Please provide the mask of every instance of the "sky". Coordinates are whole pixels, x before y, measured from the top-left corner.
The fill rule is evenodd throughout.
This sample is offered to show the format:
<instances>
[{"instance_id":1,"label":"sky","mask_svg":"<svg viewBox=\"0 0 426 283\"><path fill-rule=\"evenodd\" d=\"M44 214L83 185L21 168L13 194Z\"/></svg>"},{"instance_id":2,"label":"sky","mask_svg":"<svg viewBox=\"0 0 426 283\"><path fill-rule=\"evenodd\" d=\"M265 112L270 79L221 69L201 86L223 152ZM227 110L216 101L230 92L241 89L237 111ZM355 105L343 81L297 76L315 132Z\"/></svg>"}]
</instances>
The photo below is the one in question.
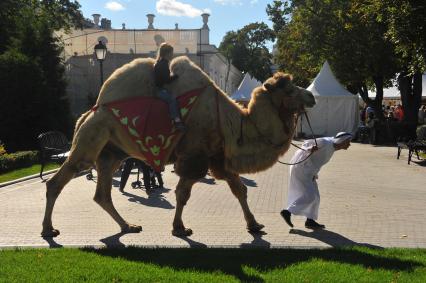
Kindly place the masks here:
<instances>
[{"instance_id":1,"label":"sky","mask_svg":"<svg viewBox=\"0 0 426 283\"><path fill-rule=\"evenodd\" d=\"M174 29L177 22L181 29L199 29L203 25L201 15L203 13L209 13L210 43L218 47L227 31L235 31L250 23L259 22L263 22L272 28L272 23L268 18L266 11L266 5L274 1L271 0L165 0L79 0L84 17L92 19L92 14L101 14L101 18L107 18L111 20L113 29L121 29L123 23L125 23L127 29L144 29L148 26L146 14L155 14L154 28L163 29Z\"/></svg>"}]
</instances>

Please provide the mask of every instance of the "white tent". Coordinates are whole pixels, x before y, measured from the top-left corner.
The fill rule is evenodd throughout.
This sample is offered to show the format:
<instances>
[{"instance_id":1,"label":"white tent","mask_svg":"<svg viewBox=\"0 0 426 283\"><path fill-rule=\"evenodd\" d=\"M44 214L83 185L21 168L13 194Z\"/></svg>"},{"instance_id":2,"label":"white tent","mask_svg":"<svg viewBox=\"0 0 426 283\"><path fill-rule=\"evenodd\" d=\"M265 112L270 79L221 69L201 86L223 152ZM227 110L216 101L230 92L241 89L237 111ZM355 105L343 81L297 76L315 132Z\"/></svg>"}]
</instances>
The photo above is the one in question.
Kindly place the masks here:
<instances>
[{"instance_id":1,"label":"white tent","mask_svg":"<svg viewBox=\"0 0 426 283\"><path fill-rule=\"evenodd\" d=\"M355 133L358 127L359 117L359 100L358 95L354 95L347 91L337 80L332 72L327 60L314 80L307 89L312 92L316 100L316 104L312 109L308 109L309 118L315 135L328 136L333 136L337 133L343 131ZM302 132L308 135L312 133L311 132L304 116L298 124L298 133Z\"/></svg>"},{"instance_id":2,"label":"white tent","mask_svg":"<svg viewBox=\"0 0 426 283\"><path fill-rule=\"evenodd\" d=\"M258 81L248 73L246 73L238 88L231 96L232 99L238 102L246 102L250 101L251 97L251 93L253 89L262 84L262 83Z\"/></svg>"}]
</instances>

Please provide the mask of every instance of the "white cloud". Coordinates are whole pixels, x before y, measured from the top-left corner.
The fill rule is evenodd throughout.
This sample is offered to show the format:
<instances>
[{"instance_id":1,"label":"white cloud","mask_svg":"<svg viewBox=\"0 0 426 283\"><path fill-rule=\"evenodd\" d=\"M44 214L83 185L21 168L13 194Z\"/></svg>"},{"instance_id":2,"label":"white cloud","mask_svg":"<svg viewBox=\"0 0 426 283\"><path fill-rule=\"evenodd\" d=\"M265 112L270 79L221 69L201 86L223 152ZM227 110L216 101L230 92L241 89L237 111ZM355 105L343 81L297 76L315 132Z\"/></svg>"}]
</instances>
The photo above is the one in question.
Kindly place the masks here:
<instances>
[{"instance_id":1,"label":"white cloud","mask_svg":"<svg viewBox=\"0 0 426 283\"><path fill-rule=\"evenodd\" d=\"M215 2L220 4L223 5L232 5L234 6L239 5L243 5L242 0L214 0ZM256 1L258 0L254 0Z\"/></svg>"},{"instance_id":2,"label":"white cloud","mask_svg":"<svg viewBox=\"0 0 426 283\"><path fill-rule=\"evenodd\" d=\"M210 9L205 9L201 10L194 7L189 4L187 4L174 0L158 0L156 4L156 8L158 13L163 15L172 16L176 16L197 17L199 16L203 13L210 13Z\"/></svg>"},{"instance_id":3,"label":"white cloud","mask_svg":"<svg viewBox=\"0 0 426 283\"><path fill-rule=\"evenodd\" d=\"M252 5L254 5L258 3L258 0L251 0L250 3Z\"/></svg>"},{"instance_id":4,"label":"white cloud","mask_svg":"<svg viewBox=\"0 0 426 283\"><path fill-rule=\"evenodd\" d=\"M120 3L113 1L109 1L111 2L106 3L105 8L113 11L118 11L123 10L126 8L121 4Z\"/></svg>"}]
</instances>

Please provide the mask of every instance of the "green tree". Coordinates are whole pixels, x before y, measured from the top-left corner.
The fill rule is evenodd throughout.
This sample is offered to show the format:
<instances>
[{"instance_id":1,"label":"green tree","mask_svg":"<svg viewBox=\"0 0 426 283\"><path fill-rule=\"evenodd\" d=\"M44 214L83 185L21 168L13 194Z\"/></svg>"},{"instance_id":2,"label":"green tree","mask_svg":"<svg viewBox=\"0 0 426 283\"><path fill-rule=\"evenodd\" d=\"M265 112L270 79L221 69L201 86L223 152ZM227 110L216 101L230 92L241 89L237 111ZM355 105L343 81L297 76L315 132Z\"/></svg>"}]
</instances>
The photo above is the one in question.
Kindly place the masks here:
<instances>
[{"instance_id":1,"label":"green tree","mask_svg":"<svg viewBox=\"0 0 426 283\"><path fill-rule=\"evenodd\" d=\"M65 0L53 1L25 0L5 0L0 6L6 10L0 10L12 23L7 31L0 30L0 67L0 135L10 151L36 148L36 137L41 132L49 130L59 130L71 134L71 123L69 106L66 95L66 84L61 56L62 49L52 31L62 28L67 29L81 22L81 15L78 2Z\"/></svg>"},{"instance_id":2,"label":"green tree","mask_svg":"<svg viewBox=\"0 0 426 283\"><path fill-rule=\"evenodd\" d=\"M399 73L399 82L403 102L407 114L405 119L411 123L415 123L418 105L421 94L421 74L424 70L425 58L425 8L424 1L394 0L375 0L367 2L360 0L343 1L337 0L322 1L304 0L293 1L274 1L272 5L267 5L267 12L274 24L274 29L278 37L278 61L282 68L286 69L295 74L296 79L306 84L310 81L317 72L324 60L328 60L339 80L351 90L359 93L366 103L374 108L378 117L383 119L381 108L383 93L383 87L391 86L395 77ZM368 89L372 87L376 89L376 100L368 99Z\"/></svg>"},{"instance_id":3,"label":"green tree","mask_svg":"<svg viewBox=\"0 0 426 283\"><path fill-rule=\"evenodd\" d=\"M394 44L400 65L398 81L403 106L405 114L404 119L410 129L411 135L414 136L417 122L417 114L421 103L422 87L422 75L426 70L426 6L424 1L416 0L411 1L405 0L384 0L384 1L374 1L373 11L379 16L376 18L387 26L386 37Z\"/></svg>"},{"instance_id":4,"label":"green tree","mask_svg":"<svg viewBox=\"0 0 426 283\"><path fill-rule=\"evenodd\" d=\"M278 60L284 68L295 74L296 79L305 84L309 82L318 71L324 61L328 60L338 79L351 90L359 93L366 103L374 108L378 117L383 118L381 107L383 95L383 87L389 85L395 76L397 65L394 54L394 48L390 41L385 38L386 25L376 20L376 16L368 10L368 6L357 0L347 1L332 0L328 1L301 1L276 1L275 6L267 7L270 18L274 14L273 10L281 9L286 17L286 22L281 26L281 30L277 30L278 36ZM368 99L368 89L371 84L376 87L376 100Z\"/></svg>"},{"instance_id":5,"label":"green tree","mask_svg":"<svg viewBox=\"0 0 426 283\"><path fill-rule=\"evenodd\" d=\"M219 47L219 51L227 58L228 62L232 62L233 65L243 72L248 72L258 80L263 81L271 75L271 61L272 57L266 45L268 41L272 41L276 38L274 32L264 23L252 23L245 26L241 29L235 32L233 31L228 32L223 39Z\"/></svg>"}]
</instances>

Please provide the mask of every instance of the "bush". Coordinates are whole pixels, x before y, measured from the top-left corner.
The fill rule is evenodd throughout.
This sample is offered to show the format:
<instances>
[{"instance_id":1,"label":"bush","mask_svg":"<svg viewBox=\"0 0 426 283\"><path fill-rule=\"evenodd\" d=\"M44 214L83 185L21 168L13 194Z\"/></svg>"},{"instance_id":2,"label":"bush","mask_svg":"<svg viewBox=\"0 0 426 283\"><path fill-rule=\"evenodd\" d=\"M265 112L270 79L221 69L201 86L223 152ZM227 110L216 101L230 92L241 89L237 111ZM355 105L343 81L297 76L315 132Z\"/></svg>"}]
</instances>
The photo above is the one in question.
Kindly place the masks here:
<instances>
[{"instance_id":1,"label":"bush","mask_svg":"<svg viewBox=\"0 0 426 283\"><path fill-rule=\"evenodd\" d=\"M4 154L0 155L0 173L2 173L6 172L25 167L28 167L39 162L39 152L37 151L20 151L22 152L18 152L9 154Z\"/></svg>"},{"instance_id":2,"label":"bush","mask_svg":"<svg viewBox=\"0 0 426 283\"><path fill-rule=\"evenodd\" d=\"M6 149L3 143L0 141L0 155L6 154L6 152L7 154Z\"/></svg>"}]
</instances>

